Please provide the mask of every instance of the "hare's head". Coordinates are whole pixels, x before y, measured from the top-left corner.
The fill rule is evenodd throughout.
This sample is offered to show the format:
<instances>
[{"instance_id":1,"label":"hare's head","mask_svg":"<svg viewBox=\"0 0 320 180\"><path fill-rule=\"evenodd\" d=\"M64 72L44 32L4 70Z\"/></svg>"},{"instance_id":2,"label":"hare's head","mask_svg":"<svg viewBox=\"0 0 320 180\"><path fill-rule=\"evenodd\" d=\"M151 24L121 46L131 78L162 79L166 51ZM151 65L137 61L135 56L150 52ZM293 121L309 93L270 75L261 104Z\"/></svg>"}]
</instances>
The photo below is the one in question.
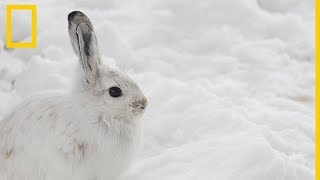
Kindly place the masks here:
<instances>
[{"instance_id":1,"label":"hare's head","mask_svg":"<svg viewBox=\"0 0 320 180\"><path fill-rule=\"evenodd\" d=\"M75 11L70 13L68 17L69 25L69 34L74 51L79 58L83 70L82 81L83 90L86 95L98 97L106 106L106 111L109 111L114 118L120 118L137 117L142 115L147 105L147 100L136 83L125 74L102 64L100 58L98 50L97 39L92 24L87 16L81 12Z\"/></svg>"}]
</instances>

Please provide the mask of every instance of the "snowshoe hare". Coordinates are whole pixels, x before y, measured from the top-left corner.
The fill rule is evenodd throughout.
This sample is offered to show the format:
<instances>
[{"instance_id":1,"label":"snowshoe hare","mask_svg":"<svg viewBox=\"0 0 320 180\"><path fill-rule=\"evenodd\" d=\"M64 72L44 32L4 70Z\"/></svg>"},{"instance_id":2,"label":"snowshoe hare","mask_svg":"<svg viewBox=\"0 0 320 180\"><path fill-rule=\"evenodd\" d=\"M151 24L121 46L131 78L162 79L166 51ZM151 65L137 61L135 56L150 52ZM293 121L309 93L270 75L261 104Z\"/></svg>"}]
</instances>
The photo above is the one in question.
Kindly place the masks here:
<instances>
[{"instance_id":1,"label":"snowshoe hare","mask_svg":"<svg viewBox=\"0 0 320 180\"><path fill-rule=\"evenodd\" d=\"M14 112L0 122L0 180L113 180L118 178L128 166L139 145L140 135L140 119L147 105L147 101L137 84L126 75L116 70L102 64L99 56L96 36L92 25L88 17L81 12L75 11L68 14L69 28L69 34L74 51L78 57L82 68L81 79L81 90L77 93L66 95L44 95L32 97L16 108Z\"/></svg>"}]
</instances>

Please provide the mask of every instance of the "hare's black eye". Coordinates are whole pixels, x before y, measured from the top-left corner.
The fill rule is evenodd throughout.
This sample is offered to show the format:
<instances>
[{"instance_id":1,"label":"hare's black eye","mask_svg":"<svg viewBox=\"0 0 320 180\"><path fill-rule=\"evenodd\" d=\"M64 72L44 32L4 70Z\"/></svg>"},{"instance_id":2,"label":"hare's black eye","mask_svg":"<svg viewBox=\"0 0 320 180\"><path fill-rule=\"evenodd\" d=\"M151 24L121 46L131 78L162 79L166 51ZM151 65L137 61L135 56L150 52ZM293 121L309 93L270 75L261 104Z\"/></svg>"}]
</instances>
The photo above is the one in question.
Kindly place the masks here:
<instances>
[{"instance_id":1,"label":"hare's black eye","mask_svg":"<svg viewBox=\"0 0 320 180\"><path fill-rule=\"evenodd\" d=\"M112 97L118 97L122 95L122 90L118 87L113 87L109 88L109 95Z\"/></svg>"}]
</instances>

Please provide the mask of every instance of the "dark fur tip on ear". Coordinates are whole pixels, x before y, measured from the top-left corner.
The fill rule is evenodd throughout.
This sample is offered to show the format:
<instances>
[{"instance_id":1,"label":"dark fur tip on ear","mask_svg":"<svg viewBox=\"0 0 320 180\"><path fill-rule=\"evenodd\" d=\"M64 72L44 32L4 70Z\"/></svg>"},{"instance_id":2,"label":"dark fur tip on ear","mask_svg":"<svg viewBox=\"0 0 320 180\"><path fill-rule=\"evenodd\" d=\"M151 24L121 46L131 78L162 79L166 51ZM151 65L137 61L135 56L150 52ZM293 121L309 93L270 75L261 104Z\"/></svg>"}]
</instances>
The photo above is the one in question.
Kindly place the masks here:
<instances>
[{"instance_id":1,"label":"dark fur tip on ear","mask_svg":"<svg viewBox=\"0 0 320 180\"><path fill-rule=\"evenodd\" d=\"M93 27L91 22L89 18L83 13L79 11L74 11L70 13L69 13L68 17L69 27L69 31L75 31L77 26L81 23L85 23L92 31L93 29Z\"/></svg>"},{"instance_id":2,"label":"dark fur tip on ear","mask_svg":"<svg viewBox=\"0 0 320 180\"><path fill-rule=\"evenodd\" d=\"M84 24L80 27L84 27L86 26L88 27L84 29L87 31L89 30L94 31L92 24L89 18L83 13L79 11L72 11L68 16L68 28L69 34L72 44L74 51L78 57L79 55L80 57L79 46L79 42L77 28L78 28L80 24Z\"/></svg>"},{"instance_id":3,"label":"dark fur tip on ear","mask_svg":"<svg viewBox=\"0 0 320 180\"><path fill-rule=\"evenodd\" d=\"M83 16L83 13L79 11L74 11L70 13L69 12L68 19L69 22L73 20L74 17L78 14L82 14Z\"/></svg>"}]
</instances>

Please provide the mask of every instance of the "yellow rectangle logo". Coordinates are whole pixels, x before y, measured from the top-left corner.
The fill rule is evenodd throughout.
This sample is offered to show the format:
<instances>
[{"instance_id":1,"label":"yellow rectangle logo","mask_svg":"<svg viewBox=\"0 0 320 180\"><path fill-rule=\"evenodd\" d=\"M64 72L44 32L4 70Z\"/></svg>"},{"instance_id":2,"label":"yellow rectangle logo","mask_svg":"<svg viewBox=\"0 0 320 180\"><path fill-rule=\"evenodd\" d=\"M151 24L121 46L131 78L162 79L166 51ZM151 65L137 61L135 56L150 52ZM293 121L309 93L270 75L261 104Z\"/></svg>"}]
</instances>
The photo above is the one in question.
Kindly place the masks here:
<instances>
[{"instance_id":1,"label":"yellow rectangle logo","mask_svg":"<svg viewBox=\"0 0 320 180\"><path fill-rule=\"evenodd\" d=\"M36 5L24 5L21 4L17 5L7 5L6 10L6 47L9 48L36 48ZM14 11L15 10L30 10L32 14L31 33L31 42L12 42L12 11Z\"/></svg>"}]
</instances>

